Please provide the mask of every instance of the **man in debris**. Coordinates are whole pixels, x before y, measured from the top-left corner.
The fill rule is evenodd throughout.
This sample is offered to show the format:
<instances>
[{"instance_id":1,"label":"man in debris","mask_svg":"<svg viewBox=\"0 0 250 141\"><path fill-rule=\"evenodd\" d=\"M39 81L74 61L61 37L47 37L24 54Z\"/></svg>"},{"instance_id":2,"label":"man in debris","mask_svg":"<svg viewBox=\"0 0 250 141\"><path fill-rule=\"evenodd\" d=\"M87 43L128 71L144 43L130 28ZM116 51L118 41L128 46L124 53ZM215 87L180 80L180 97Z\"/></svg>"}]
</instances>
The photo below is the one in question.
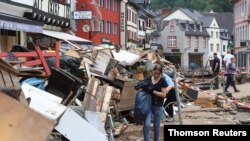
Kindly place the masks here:
<instances>
[{"instance_id":1,"label":"man in debris","mask_svg":"<svg viewBox=\"0 0 250 141\"><path fill-rule=\"evenodd\" d=\"M234 76L236 72L236 66L235 64L236 60L234 56L233 58L232 56L231 61L228 65L227 68L227 82L225 88L225 90L223 91L228 92L227 90L230 85L232 86L235 92L240 92L236 87L235 80L235 76Z\"/></svg>"},{"instance_id":2,"label":"man in debris","mask_svg":"<svg viewBox=\"0 0 250 141\"><path fill-rule=\"evenodd\" d=\"M215 82L215 88L213 89L218 89L219 87L219 82L218 75L220 71L220 60L217 56L217 53L214 53L214 57L212 67L213 75Z\"/></svg>"}]
</instances>

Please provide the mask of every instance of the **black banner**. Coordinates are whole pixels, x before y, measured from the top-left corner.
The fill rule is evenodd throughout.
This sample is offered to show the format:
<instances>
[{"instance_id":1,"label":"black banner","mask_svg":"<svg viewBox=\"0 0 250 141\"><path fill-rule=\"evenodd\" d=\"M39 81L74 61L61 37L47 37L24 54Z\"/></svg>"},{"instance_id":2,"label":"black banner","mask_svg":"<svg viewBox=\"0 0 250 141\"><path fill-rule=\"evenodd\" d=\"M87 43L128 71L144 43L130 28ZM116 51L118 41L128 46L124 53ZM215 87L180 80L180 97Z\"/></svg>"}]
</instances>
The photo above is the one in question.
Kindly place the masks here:
<instances>
[{"instance_id":1,"label":"black banner","mask_svg":"<svg viewBox=\"0 0 250 141\"><path fill-rule=\"evenodd\" d=\"M164 125L164 141L166 141L174 137L176 140L176 137L250 137L250 125Z\"/></svg>"}]
</instances>

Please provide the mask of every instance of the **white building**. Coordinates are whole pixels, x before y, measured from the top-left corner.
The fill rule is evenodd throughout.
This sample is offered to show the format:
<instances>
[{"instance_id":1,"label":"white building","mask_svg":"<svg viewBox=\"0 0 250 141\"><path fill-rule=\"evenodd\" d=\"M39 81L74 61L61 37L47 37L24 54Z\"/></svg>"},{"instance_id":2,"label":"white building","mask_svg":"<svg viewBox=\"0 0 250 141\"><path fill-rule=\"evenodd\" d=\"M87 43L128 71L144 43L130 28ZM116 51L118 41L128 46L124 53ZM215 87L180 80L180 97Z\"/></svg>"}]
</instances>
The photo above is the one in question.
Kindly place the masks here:
<instances>
[{"instance_id":1,"label":"white building","mask_svg":"<svg viewBox=\"0 0 250 141\"><path fill-rule=\"evenodd\" d=\"M212 66L213 56L214 53L217 53L219 58L222 59L221 54L222 50L221 47L220 30L220 29L216 20L215 17L211 16L206 17L208 16L200 18L200 19L202 22L204 27L207 31L210 37L208 40L208 44L209 48L206 53L207 61L209 60L209 66Z\"/></svg>"}]
</instances>

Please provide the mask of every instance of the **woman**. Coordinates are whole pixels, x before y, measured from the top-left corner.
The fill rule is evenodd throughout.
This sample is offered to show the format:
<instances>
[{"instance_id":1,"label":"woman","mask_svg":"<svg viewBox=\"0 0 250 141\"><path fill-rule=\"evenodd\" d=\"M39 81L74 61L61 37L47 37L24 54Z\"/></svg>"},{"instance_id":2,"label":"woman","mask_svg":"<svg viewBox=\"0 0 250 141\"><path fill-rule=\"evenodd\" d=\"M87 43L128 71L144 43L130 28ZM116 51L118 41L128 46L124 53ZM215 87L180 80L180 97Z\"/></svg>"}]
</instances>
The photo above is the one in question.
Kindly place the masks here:
<instances>
[{"instance_id":1,"label":"woman","mask_svg":"<svg viewBox=\"0 0 250 141\"><path fill-rule=\"evenodd\" d=\"M166 95L170 89L167 84L166 80L163 77L163 71L161 65L157 64L156 63L153 69L152 75L149 79L150 86L147 88L148 90L152 95L152 109L150 113L146 116L146 120L144 122L144 140L146 141L150 141L150 130L151 118L153 114L154 134L154 141L159 141L160 131L160 123L163 111L163 105L164 99L166 96Z\"/></svg>"}]
</instances>

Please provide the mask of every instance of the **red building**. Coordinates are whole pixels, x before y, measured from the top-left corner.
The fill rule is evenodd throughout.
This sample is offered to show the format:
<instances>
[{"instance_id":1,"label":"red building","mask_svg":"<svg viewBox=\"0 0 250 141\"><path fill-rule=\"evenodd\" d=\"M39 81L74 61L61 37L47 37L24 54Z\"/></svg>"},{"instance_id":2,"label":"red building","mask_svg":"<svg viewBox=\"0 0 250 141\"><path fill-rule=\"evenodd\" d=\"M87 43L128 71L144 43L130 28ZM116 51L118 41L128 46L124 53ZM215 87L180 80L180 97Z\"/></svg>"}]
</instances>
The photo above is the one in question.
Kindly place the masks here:
<instances>
[{"instance_id":1,"label":"red building","mask_svg":"<svg viewBox=\"0 0 250 141\"><path fill-rule=\"evenodd\" d=\"M83 38L88 39L92 41L97 45L102 44L120 44L120 0L78 0L76 7L77 11L92 11L93 18L90 20L80 20L82 19L77 20L77 30L76 35Z\"/></svg>"}]
</instances>

